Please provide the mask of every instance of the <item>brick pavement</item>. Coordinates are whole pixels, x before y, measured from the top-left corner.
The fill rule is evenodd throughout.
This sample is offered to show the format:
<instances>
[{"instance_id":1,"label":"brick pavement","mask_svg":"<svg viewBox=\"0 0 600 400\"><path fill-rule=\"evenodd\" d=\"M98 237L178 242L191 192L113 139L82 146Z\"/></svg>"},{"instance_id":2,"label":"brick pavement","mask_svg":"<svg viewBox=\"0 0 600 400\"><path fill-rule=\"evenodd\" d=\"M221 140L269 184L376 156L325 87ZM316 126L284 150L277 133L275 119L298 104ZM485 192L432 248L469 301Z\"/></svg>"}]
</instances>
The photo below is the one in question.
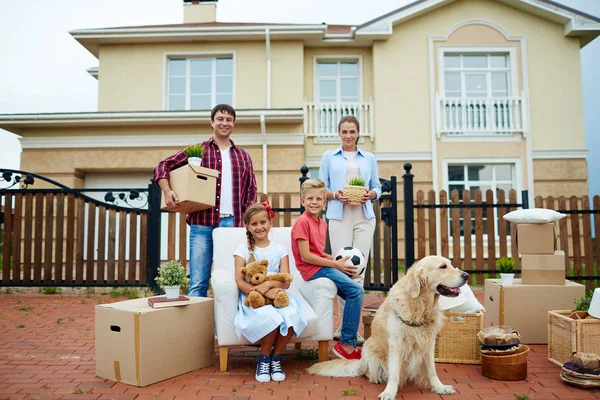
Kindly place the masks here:
<instances>
[{"instance_id":1,"label":"brick pavement","mask_svg":"<svg viewBox=\"0 0 600 400\"><path fill-rule=\"evenodd\" d=\"M384 386L371 384L364 378L328 378L308 375L304 370L315 361L297 359L297 351L290 345L284 365L288 376L285 382L260 384L254 380L254 358L257 352L255 347L241 347L230 350L229 372L219 373L217 352L212 366L142 388L109 381L95 376L94 351L94 308L95 304L124 300L125 298L112 299L108 296L7 294L0 294L0 399L95 399L152 400L175 399L238 400L270 398L275 399L328 399L376 399ZM499 399L515 399L515 394L528 394L532 400L553 399L600 399L600 393L568 386L558 378L559 368L547 360L547 346L532 346L532 351L529 356L529 373L527 381L507 382L490 380L483 377L479 366L451 364L437 364L438 374L444 383L453 384L459 393L448 397L453 400L466 399L488 400ZM397 398L406 400L417 399L424 400L445 398L410 385L401 389ZM365 304L376 302L383 294L371 293L366 296ZM316 343L304 343L303 348L316 348Z\"/></svg>"}]
</instances>

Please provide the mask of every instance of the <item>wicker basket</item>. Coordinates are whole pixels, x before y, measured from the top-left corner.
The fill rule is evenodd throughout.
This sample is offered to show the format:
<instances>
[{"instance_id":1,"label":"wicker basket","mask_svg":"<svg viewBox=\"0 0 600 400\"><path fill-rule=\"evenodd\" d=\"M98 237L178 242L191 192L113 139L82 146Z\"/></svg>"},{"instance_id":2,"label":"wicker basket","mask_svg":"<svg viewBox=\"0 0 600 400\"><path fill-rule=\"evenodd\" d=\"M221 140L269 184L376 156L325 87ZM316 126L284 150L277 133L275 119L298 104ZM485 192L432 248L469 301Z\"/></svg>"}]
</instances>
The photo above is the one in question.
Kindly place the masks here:
<instances>
[{"instance_id":1,"label":"wicker basket","mask_svg":"<svg viewBox=\"0 0 600 400\"><path fill-rule=\"evenodd\" d=\"M347 185L346 187L345 185L343 192L344 196L348 198L352 203L356 203L361 204L363 198L365 194L366 188L362 186Z\"/></svg>"},{"instance_id":2,"label":"wicker basket","mask_svg":"<svg viewBox=\"0 0 600 400\"><path fill-rule=\"evenodd\" d=\"M568 310L561 311L548 311L548 360L560 366L567 362L571 361L572 353L579 352L600 354L600 319L573 319L568 316L573 312Z\"/></svg>"},{"instance_id":3,"label":"wicker basket","mask_svg":"<svg viewBox=\"0 0 600 400\"><path fill-rule=\"evenodd\" d=\"M435 354L435 361L442 363L481 364L480 344L477 338L477 334L484 326L484 314L480 312L475 314L445 312L446 319L443 327L436 339Z\"/></svg>"}]
</instances>

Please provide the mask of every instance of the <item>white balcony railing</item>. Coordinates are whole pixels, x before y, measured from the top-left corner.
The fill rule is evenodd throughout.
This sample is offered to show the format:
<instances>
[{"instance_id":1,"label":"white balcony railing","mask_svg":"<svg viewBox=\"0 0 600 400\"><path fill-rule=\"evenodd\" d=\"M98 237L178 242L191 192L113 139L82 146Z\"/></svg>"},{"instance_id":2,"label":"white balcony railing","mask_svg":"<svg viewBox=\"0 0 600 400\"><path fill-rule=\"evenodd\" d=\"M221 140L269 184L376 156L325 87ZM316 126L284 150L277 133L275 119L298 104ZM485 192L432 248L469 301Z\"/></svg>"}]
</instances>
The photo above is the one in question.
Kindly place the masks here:
<instances>
[{"instance_id":1,"label":"white balcony railing","mask_svg":"<svg viewBox=\"0 0 600 400\"><path fill-rule=\"evenodd\" d=\"M358 120L360 124L360 135L363 137L370 137L372 141L374 138L374 125L373 102L372 97L369 102L341 103L317 103L305 102L304 111L304 131L307 136L325 140L330 139L338 140L337 126L340 119L345 116L350 115L355 116Z\"/></svg>"},{"instance_id":2,"label":"white balcony railing","mask_svg":"<svg viewBox=\"0 0 600 400\"><path fill-rule=\"evenodd\" d=\"M438 138L443 134L450 136L489 135L511 135L517 133L526 135L527 123L527 108L523 97L467 98L451 98L443 97L438 95L436 101L436 133Z\"/></svg>"}]
</instances>

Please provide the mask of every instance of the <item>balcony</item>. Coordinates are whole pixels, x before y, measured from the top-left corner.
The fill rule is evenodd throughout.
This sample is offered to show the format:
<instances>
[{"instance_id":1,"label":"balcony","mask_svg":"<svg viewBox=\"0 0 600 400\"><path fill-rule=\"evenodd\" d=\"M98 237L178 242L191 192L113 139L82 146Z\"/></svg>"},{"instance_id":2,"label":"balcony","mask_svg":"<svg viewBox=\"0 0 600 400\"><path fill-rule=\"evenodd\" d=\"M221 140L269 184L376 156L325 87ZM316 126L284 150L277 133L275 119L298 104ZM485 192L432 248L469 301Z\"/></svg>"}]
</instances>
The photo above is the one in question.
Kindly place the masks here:
<instances>
[{"instance_id":1,"label":"balcony","mask_svg":"<svg viewBox=\"0 0 600 400\"><path fill-rule=\"evenodd\" d=\"M337 129L338 122L342 117L350 115L355 116L358 120L360 124L360 133L361 137L370 137L372 142L374 139L374 125L373 102L372 98L367 102L339 103L319 103L305 102L304 109L304 132L307 137L313 137L318 142L336 141L339 139Z\"/></svg>"},{"instance_id":2,"label":"balcony","mask_svg":"<svg viewBox=\"0 0 600 400\"><path fill-rule=\"evenodd\" d=\"M521 134L525 137L527 132L527 109L525 100L523 96L517 97L471 98L453 98L443 97L438 94L436 98L436 134L439 139L442 134L451 137L478 136L499 137Z\"/></svg>"}]
</instances>

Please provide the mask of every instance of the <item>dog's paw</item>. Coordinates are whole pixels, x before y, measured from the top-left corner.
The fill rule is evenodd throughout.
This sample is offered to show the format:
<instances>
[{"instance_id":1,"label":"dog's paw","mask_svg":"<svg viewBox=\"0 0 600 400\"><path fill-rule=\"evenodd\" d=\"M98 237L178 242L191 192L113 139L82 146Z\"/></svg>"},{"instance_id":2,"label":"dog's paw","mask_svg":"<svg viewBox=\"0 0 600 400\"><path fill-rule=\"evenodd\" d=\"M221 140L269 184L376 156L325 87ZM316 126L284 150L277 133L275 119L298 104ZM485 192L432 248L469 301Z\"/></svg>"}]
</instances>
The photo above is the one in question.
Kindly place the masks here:
<instances>
[{"instance_id":1,"label":"dog's paw","mask_svg":"<svg viewBox=\"0 0 600 400\"><path fill-rule=\"evenodd\" d=\"M432 387L432 392L439 394L454 394L455 392L453 386L449 385L437 385L439 386Z\"/></svg>"},{"instance_id":2,"label":"dog's paw","mask_svg":"<svg viewBox=\"0 0 600 400\"><path fill-rule=\"evenodd\" d=\"M380 394L379 394L378 398L381 400L394 400L396 397L396 392L385 390L385 391Z\"/></svg>"}]
</instances>

